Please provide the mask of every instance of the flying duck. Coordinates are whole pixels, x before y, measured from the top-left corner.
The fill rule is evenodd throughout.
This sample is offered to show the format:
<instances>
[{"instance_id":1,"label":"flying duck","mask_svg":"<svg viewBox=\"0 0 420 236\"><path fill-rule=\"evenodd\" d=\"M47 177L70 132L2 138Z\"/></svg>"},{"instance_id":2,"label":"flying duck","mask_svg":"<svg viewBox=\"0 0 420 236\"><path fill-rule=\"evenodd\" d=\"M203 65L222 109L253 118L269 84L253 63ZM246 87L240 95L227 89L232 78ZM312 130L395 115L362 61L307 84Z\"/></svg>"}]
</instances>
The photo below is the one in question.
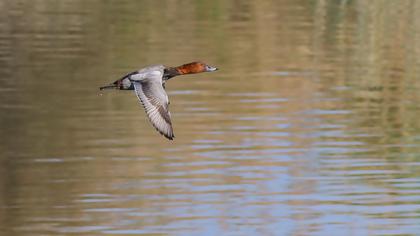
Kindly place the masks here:
<instances>
[{"instance_id":1,"label":"flying duck","mask_svg":"<svg viewBox=\"0 0 420 236\"><path fill-rule=\"evenodd\" d=\"M99 88L100 90L109 89L130 90L134 90L139 100L142 104L150 121L158 132L170 140L173 140L174 136L171 119L171 116L168 108L169 104L169 100L165 88L165 82L175 76L205 72L212 72L218 69L201 62L193 62L176 67L166 67L163 65L155 65L146 67L128 74L108 85Z\"/></svg>"}]
</instances>

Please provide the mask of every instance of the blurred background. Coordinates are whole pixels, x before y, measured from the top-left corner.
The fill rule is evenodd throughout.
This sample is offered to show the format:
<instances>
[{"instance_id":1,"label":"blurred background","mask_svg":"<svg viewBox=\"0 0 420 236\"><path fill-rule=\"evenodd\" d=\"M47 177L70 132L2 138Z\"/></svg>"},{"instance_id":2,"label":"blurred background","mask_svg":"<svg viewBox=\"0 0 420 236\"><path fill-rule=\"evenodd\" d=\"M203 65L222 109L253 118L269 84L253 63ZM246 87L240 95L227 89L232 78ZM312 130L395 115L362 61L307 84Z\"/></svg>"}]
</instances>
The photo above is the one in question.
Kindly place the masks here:
<instances>
[{"instance_id":1,"label":"blurred background","mask_svg":"<svg viewBox=\"0 0 420 236\"><path fill-rule=\"evenodd\" d=\"M16 236L33 235L417 235L420 231L420 79L420 1L373 1L351 0L334 1L214 0L144 0L140 1L84 0L2 0L0 7L0 235ZM172 142L159 135L149 123L142 108L131 91L112 91L101 94L98 87L118 79L126 73L151 64L180 65L197 59L219 68L217 72L178 77L166 84L176 139Z\"/></svg>"}]
</instances>

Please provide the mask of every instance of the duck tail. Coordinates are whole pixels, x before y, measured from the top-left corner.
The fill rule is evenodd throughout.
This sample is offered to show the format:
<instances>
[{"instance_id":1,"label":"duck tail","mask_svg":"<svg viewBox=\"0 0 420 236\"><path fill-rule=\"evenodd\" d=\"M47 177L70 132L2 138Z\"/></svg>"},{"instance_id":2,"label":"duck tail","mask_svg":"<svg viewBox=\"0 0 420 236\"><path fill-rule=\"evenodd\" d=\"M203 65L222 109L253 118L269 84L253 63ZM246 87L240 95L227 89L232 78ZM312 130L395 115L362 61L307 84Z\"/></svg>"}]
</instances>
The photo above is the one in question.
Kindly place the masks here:
<instances>
[{"instance_id":1,"label":"duck tail","mask_svg":"<svg viewBox=\"0 0 420 236\"><path fill-rule=\"evenodd\" d=\"M103 86L99 88L100 90L111 89L116 89L119 87L115 84L111 84L109 85Z\"/></svg>"}]
</instances>

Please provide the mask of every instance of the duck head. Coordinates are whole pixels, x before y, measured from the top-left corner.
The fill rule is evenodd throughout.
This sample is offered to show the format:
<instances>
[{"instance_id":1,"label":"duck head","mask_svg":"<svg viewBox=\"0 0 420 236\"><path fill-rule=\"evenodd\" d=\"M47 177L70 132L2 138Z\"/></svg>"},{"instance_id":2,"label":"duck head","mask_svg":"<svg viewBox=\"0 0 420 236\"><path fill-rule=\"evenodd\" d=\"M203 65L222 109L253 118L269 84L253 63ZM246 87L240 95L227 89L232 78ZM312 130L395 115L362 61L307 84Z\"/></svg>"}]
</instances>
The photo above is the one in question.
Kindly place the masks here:
<instances>
[{"instance_id":1,"label":"duck head","mask_svg":"<svg viewBox=\"0 0 420 236\"><path fill-rule=\"evenodd\" d=\"M179 74L183 75L184 74L189 74L205 72L212 72L218 70L216 67L213 67L206 64L202 62L193 62L191 63L186 64L176 67L176 69Z\"/></svg>"}]
</instances>

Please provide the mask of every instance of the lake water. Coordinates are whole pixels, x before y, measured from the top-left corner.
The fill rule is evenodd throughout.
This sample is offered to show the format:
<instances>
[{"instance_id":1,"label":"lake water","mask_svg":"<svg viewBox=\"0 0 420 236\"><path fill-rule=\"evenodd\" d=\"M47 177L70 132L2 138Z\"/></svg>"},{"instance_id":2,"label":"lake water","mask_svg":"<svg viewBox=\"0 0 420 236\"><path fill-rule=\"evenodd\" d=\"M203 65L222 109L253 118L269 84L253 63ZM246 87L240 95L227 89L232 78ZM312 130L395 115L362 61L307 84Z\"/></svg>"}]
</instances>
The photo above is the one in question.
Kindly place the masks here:
<instances>
[{"instance_id":1,"label":"lake water","mask_svg":"<svg viewBox=\"0 0 420 236\"><path fill-rule=\"evenodd\" d=\"M420 235L420 1L224 1L162 1L6 0L0 3L0 235L11 236L36 235L363 235ZM126 73L151 64L179 65L199 59L219 68L218 72L179 77L167 83L166 88L171 101L170 109L176 138L171 142L159 135L149 123L142 108L131 91L99 92L98 87L118 79Z\"/></svg>"}]
</instances>

